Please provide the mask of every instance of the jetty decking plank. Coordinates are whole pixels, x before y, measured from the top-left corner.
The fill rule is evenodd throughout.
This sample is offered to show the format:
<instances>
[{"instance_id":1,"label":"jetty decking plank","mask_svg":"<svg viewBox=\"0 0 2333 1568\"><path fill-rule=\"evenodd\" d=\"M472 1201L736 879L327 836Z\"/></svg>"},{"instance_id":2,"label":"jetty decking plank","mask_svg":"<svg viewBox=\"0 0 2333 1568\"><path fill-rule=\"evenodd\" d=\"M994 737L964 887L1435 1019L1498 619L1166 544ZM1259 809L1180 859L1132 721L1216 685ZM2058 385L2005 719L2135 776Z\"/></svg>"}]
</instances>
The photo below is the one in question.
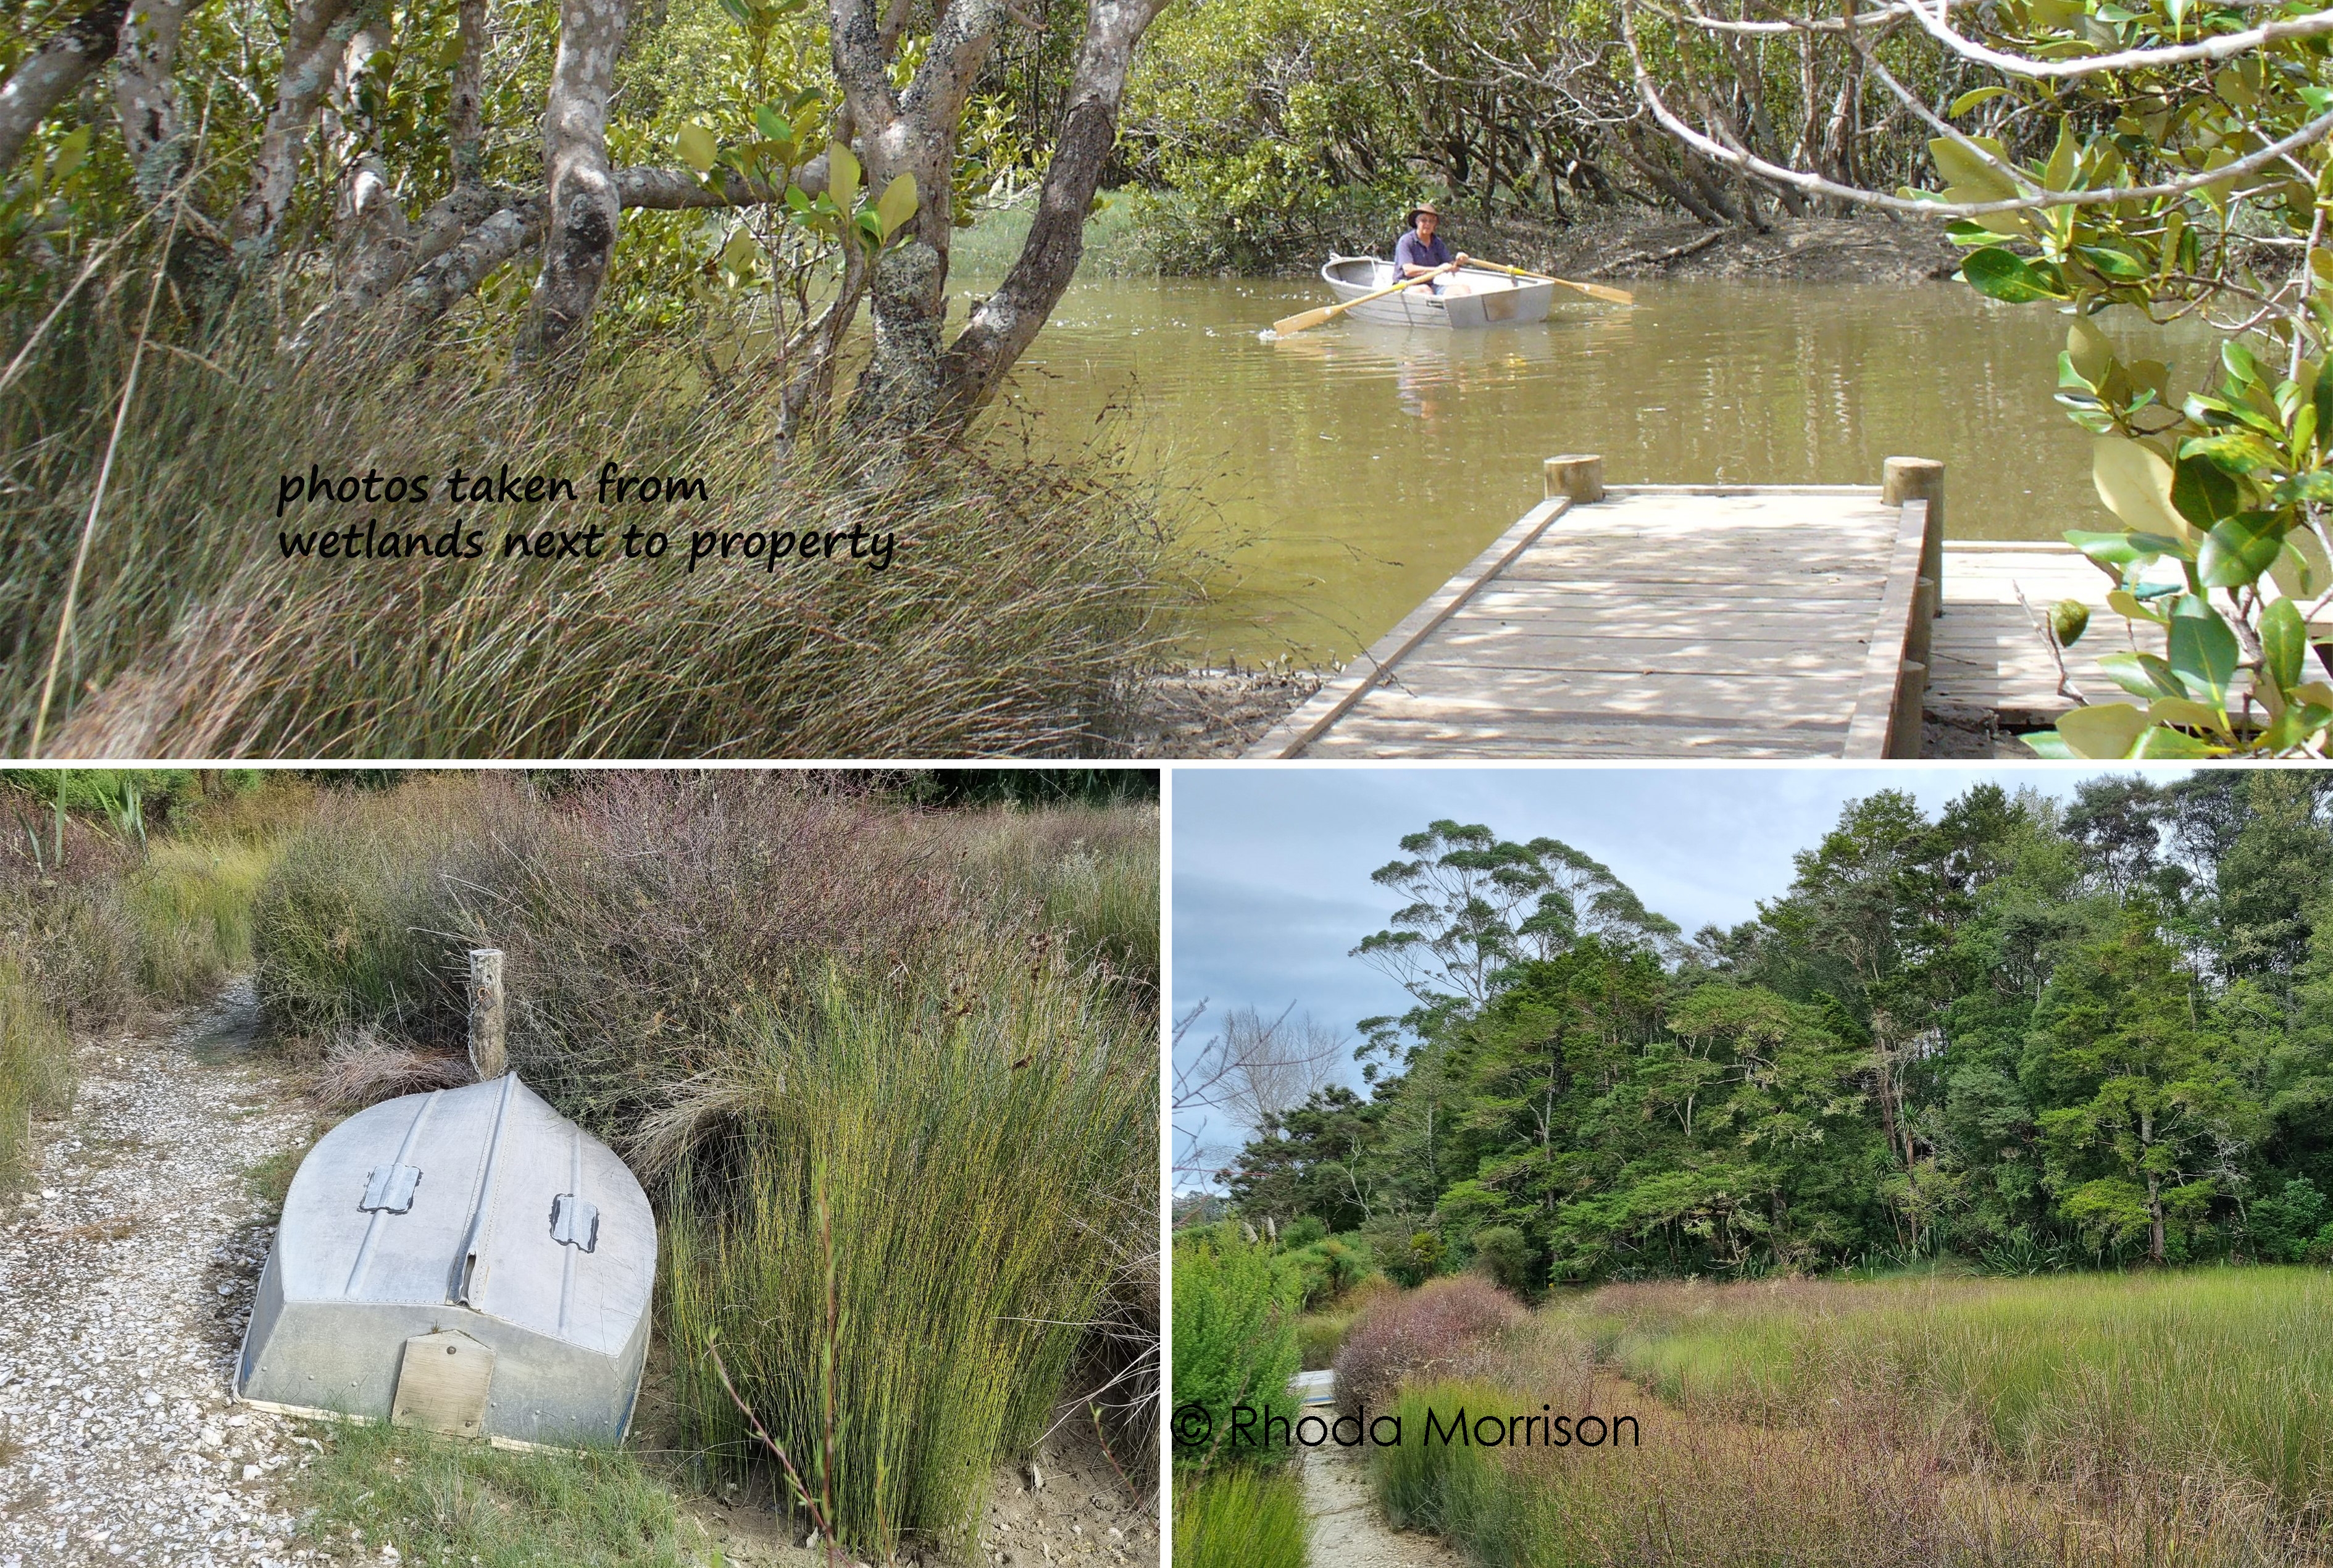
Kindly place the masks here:
<instances>
[{"instance_id":1,"label":"jetty decking plank","mask_svg":"<svg viewBox=\"0 0 2333 1568\"><path fill-rule=\"evenodd\" d=\"M1880 756L1903 748L1906 693L1916 729L1922 602L1931 602L1922 562L1935 550L1927 500L1886 501L1879 486L1603 486L1589 477L1581 500L1558 495L1534 510L1252 749L1250 756Z\"/></svg>"},{"instance_id":2,"label":"jetty decking plank","mask_svg":"<svg viewBox=\"0 0 2333 1568\"><path fill-rule=\"evenodd\" d=\"M2071 546L2053 542L2016 543L1967 542L1946 544L1943 611L1936 621L1926 694L1930 704L1992 711L2004 728L2047 726L2077 704L2059 689L2059 672L2040 620L2059 599L2079 599L2091 610L2090 629L2063 657L2072 685L2093 700L2123 700L2123 691L2098 668L2098 657L2122 649L2163 654L2165 639L2158 629L2131 626L2106 606L2109 580Z\"/></svg>"}]
</instances>

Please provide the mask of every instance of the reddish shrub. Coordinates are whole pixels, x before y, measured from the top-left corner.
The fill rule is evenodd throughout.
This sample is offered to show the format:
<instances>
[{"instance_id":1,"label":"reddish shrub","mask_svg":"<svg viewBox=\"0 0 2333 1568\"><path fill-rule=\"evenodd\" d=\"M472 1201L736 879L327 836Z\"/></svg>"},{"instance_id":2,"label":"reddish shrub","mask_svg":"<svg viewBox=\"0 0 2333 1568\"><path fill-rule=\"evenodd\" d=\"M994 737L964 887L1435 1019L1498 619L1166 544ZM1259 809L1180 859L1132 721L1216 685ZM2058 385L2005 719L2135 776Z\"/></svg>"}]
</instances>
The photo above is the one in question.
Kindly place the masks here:
<instances>
[{"instance_id":1,"label":"reddish shrub","mask_svg":"<svg viewBox=\"0 0 2333 1568\"><path fill-rule=\"evenodd\" d=\"M1353 1415L1364 1405L1387 1408L1403 1379L1418 1372L1452 1373L1459 1359L1493 1335L1523 1322L1529 1314L1518 1301L1479 1275L1434 1278L1416 1290L1374 1300L1348 1332L1334 1361L1335 1387L1339 1409Z\"/></svg>"}]
</instances>

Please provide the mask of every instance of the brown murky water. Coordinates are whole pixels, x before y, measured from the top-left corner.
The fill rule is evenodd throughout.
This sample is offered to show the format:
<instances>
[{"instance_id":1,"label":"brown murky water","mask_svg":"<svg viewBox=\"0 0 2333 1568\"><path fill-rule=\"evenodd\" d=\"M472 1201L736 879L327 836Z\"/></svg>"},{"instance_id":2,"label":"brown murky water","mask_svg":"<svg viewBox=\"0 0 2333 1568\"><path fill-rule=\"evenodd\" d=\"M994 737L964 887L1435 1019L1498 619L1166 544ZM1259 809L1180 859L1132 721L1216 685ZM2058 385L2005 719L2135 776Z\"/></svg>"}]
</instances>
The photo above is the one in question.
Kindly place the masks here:
<instances>
[{"instance_id":1,"label":"brown murky water","mask_svg":"<svg viewBox=\"0 0 2333 1568\"><path fill-rule=\"evenodd\" d=\"M1949 531L1957 538L2050 538L2065 528L2105 524L2088 481L2088 438L2051 401L2065 321L2046 308L1992 306L1963 286L1761 285L1734 283L1632 284L1637 308L1562 304L1545 324L1464 333L1334 324L1282 341L1260 335L1272 321L1327 299L1324 289L1300 281L1080 280L1017 371L1013 400L1042 416L1025 424L1042 441L1129 440L1136 468L1165 477L1190 505L1188 536L1222 556L1188 640L1195 659L1340 660L1367 646L1540 498L1541 458L1560 452L1601 452L1610 482L1877 483L1885 456L1908 453L1946 462ZM2203 339L2192 332L2146 353L2175 360L2175 384L2204 358Z\"/></svg>"}]
</instances>

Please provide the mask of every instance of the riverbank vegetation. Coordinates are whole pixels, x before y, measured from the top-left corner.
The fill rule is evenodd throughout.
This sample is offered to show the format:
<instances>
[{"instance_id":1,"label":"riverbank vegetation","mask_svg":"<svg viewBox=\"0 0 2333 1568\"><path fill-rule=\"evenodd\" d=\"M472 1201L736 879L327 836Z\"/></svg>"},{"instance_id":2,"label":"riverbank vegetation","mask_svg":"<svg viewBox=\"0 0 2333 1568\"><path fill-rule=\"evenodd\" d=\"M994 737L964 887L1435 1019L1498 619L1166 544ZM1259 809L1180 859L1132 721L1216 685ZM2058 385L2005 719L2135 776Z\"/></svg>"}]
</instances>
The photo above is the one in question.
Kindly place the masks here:
<instances>
[{"instance_id":1,"label":"riverbank vegetation","mask_svg":"<svg viewBox=\"0 0 2333 1568\"><path fill-rule=\"evenodd\" d=\"M2333 1295L2320 1270L2212 1267L2168 1274L1988 1281L1919 1273L1876 1282L1628 1284L1567 1294L1492 1341L1452 1342L1386 1406L1402 1418L1403 1444L1371 1455L1378 1499L1397 1521L1442 1532L1483 1563L2303 1563L2323 1559L2333 1463L2320 1412L2333 1371L2316 1349ZM1604 1420L1610 1442L1488 1448L1416 1440L1427 1419L1540 1409Z\"/></svg>"},{"instance_id":2,"label":"riverbank vegetation","mask_svg":"<svg viewBox=\"0 0 2333 1568\"><path fill-rule=\"evenodd\" d=\"M343 1437L316 1494L331 1516L370 1534L391 1503L331 1479L387 1455L415 1487L468 1486L478 1503L433 1525L448 1552L550 1540L526 1521L550 1507L611 1562L656 1561L671 1547L667 1492L748 1483L861 1556L971 1553L993 1477L1065 1421L1095 1437L1137 1496L1156 1441L1160 1296L1156 1238L1157 784L1093 771L1009 785L939 772L268 775L241 794L192 774L165 810L146 785L143 837L121 813L119 774L10 774L8 803L43 831L41 866L10 865L11 949L41 1010L20 1030L14 989L0 988L13 1159L44 1084L18 1061L70 1073L67 1033L134 1005L192 1000L197 976L254 968L268 1047L332 1111L472 1078L464 1054L466 948L505 950L512 1069L619 1150L651 1190L663 1227L657 1342L671 1347L671 1473L645 1483L629 1457L521 1477L422 1444ZM800 1468L808 1496L791 1492L756 1422ZM660 1525L629 1546L593 1512ZM73 794L91 783L118 802L111 819ZM577 1486L592 1492L581 1514L557 1500Z\"/></svg>"},{"instance_id":3,"label":"riverbank vegetation","mask_svg":"<svg viewBox=\"0 0 2333 1568\"><path fill-rule=\"evenodd\" d=\"M144 1010L206 999L227 975L250 967L250 909L282 822L276 799L305 796L299 785L278 790L258 803L256 774L168 770L117 771L0 772L0 1195L12 1190L29 1171L35 1123L65 1115L75 1093L72 1033L127 1022Z\"/></svg>"},{"instance_id":4,"label":"riverbank vegetation","mask_svg":"<svg viewBox=\"0 0 2333 1568\"><path fill-rule=\"evenodd\" d=\"M1157 5L1101 5L1051 42L1047 63L987 63L1007 16L998 6L827 18L793 5L586 1L554 14L475 0L389 14L346 0L302 0L280 15L236 0L41 0L0 24L0 734L16 755L944 755L1095 752L1155 640L1159 526L1140 489L1108 467L1017 457L967 433L1067 286L1113 135L1126 63ZM951 236L984 201L1035 187L1042 199L1002 280L958 332L944 333ZM653 505L600 494L603 461L648 486ZM1013 71L1042 75L1048 93L1007 103ZM284 506L285 484L344 486ZM494 478L483 501L454 474Z\"/></svg>"},{"instance_id":5,"label":"riverbank vegetation","mask_svg":"<svg viewBox=\"0 0 2333 1568\"><path fill-rule=\"evenodd\" d=\"M1365 1021L1366 1094L1338 1085L1276 1111L1229 1168L1228 1192L1249 1222L1316 1220L1406 1284L1474 1267L1527 1297L1557 1284L1690 1276L1740 1279L1901 1267L1939 1258L2002 1276L2210 1261L2280 1264L2333 1257L2333 1149L2321 1110L2333 1071L2327 1000L2333 947L2333 834L2322 784L2311 773L2269 772L2086 781L2070 804L1979 784L1933 816L1895 791L1855 801L1752 922L1685 936L1604 867L1555 839L1507 842L1488 828L1443 821L1410 837L1378 879L1410 900L1398 922L1355 948L1410 989L1411 1012Z\"/></svg>"}]
</instances>

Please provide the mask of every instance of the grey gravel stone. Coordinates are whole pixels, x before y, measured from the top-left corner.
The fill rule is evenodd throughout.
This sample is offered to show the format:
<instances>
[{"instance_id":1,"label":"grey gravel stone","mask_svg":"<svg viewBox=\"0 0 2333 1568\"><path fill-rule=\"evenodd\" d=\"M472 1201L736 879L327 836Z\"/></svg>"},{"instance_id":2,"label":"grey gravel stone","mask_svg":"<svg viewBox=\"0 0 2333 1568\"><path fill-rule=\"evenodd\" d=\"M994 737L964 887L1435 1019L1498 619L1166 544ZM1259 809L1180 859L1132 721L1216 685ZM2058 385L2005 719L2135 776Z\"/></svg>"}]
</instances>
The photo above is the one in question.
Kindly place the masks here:
<instances>
[{"instance_id":1,"label":"grey gravel stone","mask_svg":"<svg viewBox=\"0 0 2333 1568\"><path fill-rule=\"evenodd\" d=\"M0 1568L261 1568L317 1560L294 1532L278 1482L284 1467L301 1462L286 1420L232 1408L228 1383L254 1283L271 1239L244 1173L251 1162L295 1145L308 1119L270 1063L246 1051L194 1053L195 1043L249 1042L256 1007L248 980L232 983L215 1007L156 1034L110 1035L81 1043L82 1082L71 1132L49 1139L41 1155L39 1200L0 1217ZM230 1102L247 1108L230 1121L220 1114Z\"/></svg>"}]
</instances>

